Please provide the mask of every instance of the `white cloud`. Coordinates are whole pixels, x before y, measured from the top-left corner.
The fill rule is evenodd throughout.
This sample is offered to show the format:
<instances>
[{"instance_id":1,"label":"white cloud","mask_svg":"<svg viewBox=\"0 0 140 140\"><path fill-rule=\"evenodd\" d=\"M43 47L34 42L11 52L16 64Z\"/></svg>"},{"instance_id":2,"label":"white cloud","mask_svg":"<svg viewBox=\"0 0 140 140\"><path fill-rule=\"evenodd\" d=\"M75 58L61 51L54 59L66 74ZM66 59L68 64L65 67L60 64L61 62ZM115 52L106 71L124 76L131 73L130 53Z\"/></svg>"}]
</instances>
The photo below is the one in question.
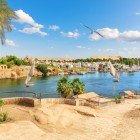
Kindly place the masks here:
<instances>
[{"instance_id":1,"label":"white cloud","mask_svg":"<svg viewBox=\"0 0 140 140\"><path fill-rule=\"evenodd\" d=\"M86 48L80 45L79 45L75 47L79 49L83 49Z\"/></svg>"},{"instance_id":2,"label":"white cloud","mask_svg":"<svg viewBox=\"0 0 140 140\"><path fill-rule=\"evenodd\" d=\"M12 47L16 47L15 43L14 42L14 41L6 39L5 41L5 45L8 46Z\"/></svg>"},{"instance_id":3,"label":"white cloud","mask_svg":"<svg viewBox=\"0 0 140 140\"><path fill-rule=\"evenodd\" d=\"M45 27L41 24L39 24L36 22L34 20L30 15L26 13L22 10L21 9L16 11L15 12L17 16L18 17L16 21L20 23L28 24L32 26L33 27L24 28L21 30L18 31L29 34L38 33L43 36L47 35L47 33L46 32L42 32L41 29Z\"/></svg>"},{"instance_id":4,"label":"white cloud","mask_svg":"<svg viewBox=\"0 0 140 140\"><path fill-rule=\"evenodd\" d=\"M129 31L119 32L119 30L117 29L105 28L100 29L96 30L104 36L104 39L111 39L124 41L135 42L140 41L140 31ZM93 34L88 37L92 40L99 40L103 38L101 37L97 34L93 33L95 34Z\"/></svg>"},{"instance_id":5,"label":"white cloud","mask_svg":"<svg viewBox=\"0 0 140 140\"><path fill-rule=\"evenodd\" d=\"M136 12L135 15L140 15L140 12Z\"/></svg>"},{"instance_id":6,"label":"white cloud","mask_svg":"<svg viewBox=\"0 0 140 140\"><path fill-rule=\"evenodd\" d=\"M113 39L118 38L119 34L119 33L118 29L117 29L104 28L96 30L104 36L104 38L109 39ZM97 34L93 33L95 34L91 34L90 37L91 40L98 40L102 38L102 37Z\"/></svg>"},{"instance_id":7,"label":"white cloud","mask_svg":"<svg viewBox=\"0 0 140 140\"><path fill-rule=\"evenodd\" d=\"M70 32L64 33L66 32L60 32L62 36L70 38L74 38L77 39L80 35L76 29L74 32Z\"/></svg>"},{"instance_id":8,"label":"white cloud","mask_svg":"<svg viewBox=\"0 0 140 140\"><path fill-rule=\"evenodd\" d=\"M45 32L43 32L39 29L41 28L32 27L28 27L30 28L24 28L21 30L19 30L20 32L28 34L32 34L37 33L43 36L46 36L48 34Z\"/></svg>"},{"instance_id":9,"label":"white cloud","mask_svg":"<svg viewBox=\"0 0 140 140\"><path fill-rule=\"evenodd\" d=\"M16 11L15 12L17 16L17 20L16 21L21 23L25 23L29 24L33 26L35 25L36 27L37 24L30 15L26 13L22 10L21 9Z\"/></svg>"},{"instance_id":10,"label":"white cloud","mask_svg":"<svg viewBox=\"0 0 140 140\"><path fill-rule=\"evenodd\" d=\"M60 29L60 27L56 25L51 25L50 24L49 29L55 31L59 29Z\"/></svg>"},{"instance_id":11,"label":"white cloud","mask_svg":"<svg viewBox=\"0 0 140 140\"><path fill-rule=\"evenodd\" d=\"M84 49L91 50L91 48L90 47L86 47L79 45L75 47L79 49Z\"/></svg>"},{"instance_id":12,"label":"white cloud","mask_svg":"<svg viewBox=\"0 0 140 140\"><path fill-rule=\"evenodd\" d=\"M113 52L115 50L113 49L107 48L109 49L99 49L96 51L101 52Z\"/></svg>"},{"instance_id":13,"label":"white cloud","mask_svg":"<svg viewBox=\"0 0 140 140\"><path fill-rule=\"evenodd\" d=\"M126 41L135 42L140 41L140 31L126 31L122 33L121 32L119 37L120 39L121 40Z\"/></svg>"}]
</instances>

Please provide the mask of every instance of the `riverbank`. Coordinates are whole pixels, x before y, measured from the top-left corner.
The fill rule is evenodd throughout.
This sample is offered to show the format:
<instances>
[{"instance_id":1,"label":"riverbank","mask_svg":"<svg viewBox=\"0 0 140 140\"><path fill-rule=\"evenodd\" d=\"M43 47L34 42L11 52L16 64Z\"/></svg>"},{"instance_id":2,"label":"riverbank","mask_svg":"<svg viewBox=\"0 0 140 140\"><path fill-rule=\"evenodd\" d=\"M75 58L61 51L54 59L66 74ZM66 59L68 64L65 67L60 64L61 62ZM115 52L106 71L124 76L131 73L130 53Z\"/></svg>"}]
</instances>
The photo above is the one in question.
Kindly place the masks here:
<instances>
[{"instance_id":1,"label":"riverbank","mask_svg":"<svg viewBox=\"0 0 140 140\"><path fill-rule=\"evenodd\" d=\"M115 104L100 108L93 108L81 106L78 107L70 105L63 104L49 105L45 104L40 107L29 107L14 105L5 105L2 109L8 112L11 119L10 121L6 123L0 124L0 138L6 140L13 139L18 140L20 136L20 140L43 140L47 139L56 140L66 140L64 139L73 140L78 140L76 139L85 140L92 140L96 139L101 140L130 140L135 139L135 140L139 139L140 135L139 134L140 130L139 125L140 127L140 99L130 99L125 101L125 103L119 104Z\"/></svg>"},{"instance_id":2,"label":"riverbank","mask_svg":"<svg viewBox=\"0 0 140 140\"><path fill-rule=\"evenodd\" d=\"M105 73L109 72L109 69L102 67L104 68L100 68L97 70L94 69L89 67L82 67L64 68L60 68L52 66L49 66L47 71L46 76L55 76L59 75L63 76L66 75L82 75L90 73L100 72L104 72ZM19 79L25 77L27 77L28 74L31 67L32 66L12 66L11 68L7 68L7 66L5 65L3 65L3 69L0 69L0 79ZM42 73L36 69L35 68L34 77L42 76ZM135 72L139 71L138 69L134 71L124 70L120 70L120 72L126 72L132 74Z\"/></svg>"}]
</instances>

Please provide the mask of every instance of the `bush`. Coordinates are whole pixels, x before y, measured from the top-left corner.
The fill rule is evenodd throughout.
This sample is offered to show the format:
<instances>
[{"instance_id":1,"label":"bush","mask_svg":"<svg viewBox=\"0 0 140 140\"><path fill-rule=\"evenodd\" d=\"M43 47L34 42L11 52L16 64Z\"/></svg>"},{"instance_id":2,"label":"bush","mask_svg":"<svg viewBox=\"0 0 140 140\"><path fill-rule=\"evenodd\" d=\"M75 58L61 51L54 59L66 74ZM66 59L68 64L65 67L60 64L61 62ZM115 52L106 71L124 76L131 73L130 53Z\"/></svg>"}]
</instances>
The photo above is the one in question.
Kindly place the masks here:
<instances>
[{"instance_id":1,"label":"bush","mask_svg":"<svg viewBox=\"0 0 140 140\"><path fill-rule=\"evenodd\" d=\"M81 82L79 78L77 78L73 80L71 84L72 84L73 94L76 95L83 94L85 91L85 86L83 82Z\"/></svg>"},{"instance_id":2,"label":"bush","mask_svg":"<svg viewBox=\"0 0 140 140\"><path fill-rule=\"evenodd\" d=\"M9 55L11 56L2 57L0 60L0 64L4 64L7 65L8 68L10 68L10 67L15 65L19 66L24 64L24 61L21 59L15 56Z\"/></svg>"},{"instance_id":3,"label":"bush","mask_svg":"<svg viewBox=\"0 0 140 140\"><path fill-rule=\"evenodd\" d=\"M58 93L60 93L62 97L66 98L68 96L72 93L72 86L70 82L71 81L67 81L69 80L65 77L62 78L58 81L57 88Z\"/></svg>"},{"instance_id":4,"label":"bush","mask_svg":"<svg viewBox=\"0 0 140 140\"><path fill-rule=\"evenodd\" d=\"M1 98L0 100L0 106L1 108L4 104L4 102Z\"/></svg>"},{"instance_id":5,"label":"bush","mask_svg":"<svg viewBox=\"0 0 140 140\"><path fill-rule=\"evenodd\" d=\"M69 78L64 77L62 78L58 81L57 88L58 93L60 93L62 97L66 98L67 97L74 94L75 95L83 94L85 91L85 87L84 83L79 80L78 78L73 80L72 82L67 79Z\"/></svg>"},{"instance_id":6,"label":"bush","mask_svg":"<svg viewBox=\"0 0 140 140\"><path fill-rule=\"evenodd\" d=\"M48 71L48 66L44 64L40 64L38 65L37 65L36 69L41 72L43 76L46 76Z\"/></svg>"},{"instance_id":7,"label":"bush","mask_svg":"<svg viewBox=\"0 0 140 140\"><path fill-rule=\"evenodd\" d=\"M4 112L0 112L0 122L3 122L8 120L8 114Z\"/></svg>"},{"instance_id":8,"label":"bush","mask_svg":"<svg viewBox=\"0 0 140 140\"><path fill-rule=\"evenodd\" d=\"M19 66L22 65L23 65L23 60L18 58L15 60L15 65Z\"/></svg>"},{"instance_id":9,"label":"bush","mask_svg":"<svg viewBox=\"0 0 140 140\"><path fill-rule=\"evenodd\" d=\"M119 95L115 97L115 102L117 103L121 103L122 99L123 101L123 96Z\"/></svg>"}]
</instances>

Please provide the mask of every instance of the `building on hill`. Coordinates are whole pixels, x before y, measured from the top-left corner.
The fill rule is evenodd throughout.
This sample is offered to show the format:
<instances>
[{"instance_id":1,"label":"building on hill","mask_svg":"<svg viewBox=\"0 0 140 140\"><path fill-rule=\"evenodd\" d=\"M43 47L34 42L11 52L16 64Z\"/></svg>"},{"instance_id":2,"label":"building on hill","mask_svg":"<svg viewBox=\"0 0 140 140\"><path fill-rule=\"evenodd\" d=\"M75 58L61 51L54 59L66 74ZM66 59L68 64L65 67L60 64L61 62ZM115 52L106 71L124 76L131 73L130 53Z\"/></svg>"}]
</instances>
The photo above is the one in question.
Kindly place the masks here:
<instances>
[{"instance_id":1,"label":"building on hill","mask_svg":"<svg viewBox=\"0 0 140 140\"><path fill-rule=\"evenodd\" d=\"M121 58L121 56L94 56L90 58L95 59L99 59L104 60L102 59L110 60L108 59L115 60L120 60Z\"/></svg>"},{"instance_id":2,"label":"building on hill","mask_svg":"<svg viewBox=\"0 0 140 140\"><path fill-rule=\"evenodd\" d=\"M47 63L50 62L70 62L74 59L64 58L35 58L37 62L43 62L41 63L45 62Z\"/></svg>"}]
</instances>

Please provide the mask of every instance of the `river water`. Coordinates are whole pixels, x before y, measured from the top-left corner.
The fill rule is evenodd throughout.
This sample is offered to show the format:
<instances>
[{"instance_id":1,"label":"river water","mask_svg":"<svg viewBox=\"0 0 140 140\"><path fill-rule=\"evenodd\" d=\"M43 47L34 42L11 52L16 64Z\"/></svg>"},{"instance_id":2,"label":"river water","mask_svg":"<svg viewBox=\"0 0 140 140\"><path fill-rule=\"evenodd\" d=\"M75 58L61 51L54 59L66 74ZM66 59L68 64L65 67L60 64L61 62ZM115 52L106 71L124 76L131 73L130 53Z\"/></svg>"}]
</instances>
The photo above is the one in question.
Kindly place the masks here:
<instances>
[{"instance_id":1,"label":"river water","mask_svg":"<svg viewBox=\"0 0 140 140\"><path fill-rule=\"evenodd\" d=\"M71 80L75 78L78 78L85 83L86 91L87 92L91 92L93 91L99 94L104 96L111 97L115 96L121 92L121 91L128 90L135 90L139 92L140 92L140 72L134 72L133 74L122 72L120 74L120 82L116 83L113 82L113 80L112 76L108 73L102 73L96 72L96 73L81 75L71 75L67 77ZM25 82L25 78L14 80L16 79L4 79L0 80L0 97L6 97L25 96L29 96L29 94L27 93L23 95L23 93L19 91L27 91L25 92L31 91L37 93L42 93L42 97L58 97L58 94L56 90L57 88L57 81L62 77L60 76L52 76L50 77L42 78L40 77L32 78L32 81L34 85L30 87L26 87L24 83ZM9 91L14 93L6 93L4 92L8 92Z\"/></svg>"}]
</instances>

